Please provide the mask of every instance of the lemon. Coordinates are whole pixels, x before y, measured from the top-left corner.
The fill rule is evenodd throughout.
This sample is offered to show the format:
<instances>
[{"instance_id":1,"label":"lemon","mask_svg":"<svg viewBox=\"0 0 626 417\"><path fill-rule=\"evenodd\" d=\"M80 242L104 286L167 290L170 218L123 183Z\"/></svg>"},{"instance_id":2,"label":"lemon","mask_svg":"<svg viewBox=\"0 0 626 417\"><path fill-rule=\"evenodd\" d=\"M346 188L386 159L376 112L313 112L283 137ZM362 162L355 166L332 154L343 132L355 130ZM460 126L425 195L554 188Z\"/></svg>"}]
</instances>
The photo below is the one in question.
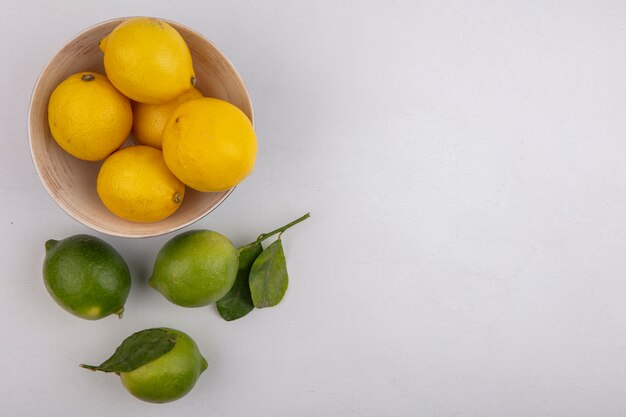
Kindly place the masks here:
<instances>
[{"instance_id":1,"label":"lemon","mask_svg":"<svg viewBox=\"0 0 626 417\"><path fill-rule=\"evenodd\" d=\"M235 106L227 102L213 98L202 98L184 103L173 112L164 129L162 139L163 152L165 161L170 170L185 184L197 190L207 192L223 191L235 186L251 173L254 167L257 150L257 143L252 124L245 114Z\"/></svg>"},{"instance_id":2,"label":"lemon","mask_svg":"<svg viewBox=\"0 0 626 417\"><path fill-rule=\"evenodd\" d=\"M104 66L107 75L115 87L132 100L144 103L158 104L172 100L191 88L195 82L195 78L190 51L182 36L170 25L159 19L144 17L129 18L116 26L110 34L100 41L99 47L104 53Z\"/></svg>"},{"instance_id":3,"label":"lemon","mask_svg":"<svg viewBox=\"0 0 626 417\"><path fill-rule=\"evenodd\" d=\"M194 386L199 377L207 368L207 362L200 352L194 340L186 334L177 330L165 328L169 333L175 334L176 343L170 351L130 372L120 372L119 376L124 387L134 396L145 401L155 403L163 403L173 401L186 395Z\"/></svg>"},{"instance_id":4,"label":"lemon","mask_svg":"<svg viewBox=\"0 0 626 417\"><path fill-rule=\"evenodd\" d=\"M173 100L162 104L148 104L136 102L132 102L133 114L133 132L136 140L139 144L148 145L159 149L163 148L161 139L164 127L168 119L177 107L186 102L195 99L203 97L202 93L194 87Z\"/></svg>"},{"instance_id":5,"label":"lemon","mask_svg":"<svg viewBox=\"0 0 626 417\"><path fill-rule=\"evenodd\" d=\"M216 232L207 230L193 230L178 235L168 241L158 253L150 279L149 284L172 302L183 307L201 307L217 301L223 297L233 286L238 271L238 251L228 238Z\"/></svg>"},{"instance_id":6,"label":"lemon","mask_svg":"<svg viewBox=\"0 0 626 417\"><path fill-rule=\"evenodd\" d=\"M184 197L185 187L168 169L164 162L161 151L151 147L139 145L124 148L116 152L107 158L101 167L97 180L97 192L105 206L117 216L127 220L139 222L153 222L161 220L173 214L179 207Z\"/></svg>"},{"instance_id":7,"label":"lemon","mask_svg":"<svg viewBox=\"0 0 626 417\"><path fill-rule=\"evenodd\" d=\"M54 139L65 151L80 159L91 161L102 160L122 145L130 133L133 121L130 101L115 88L104 75L93 72L80 72L69 77L56 87L50 98L48 108L48 119L51 132Z\"/></svg>"},{"instance_id":8,"label":"lemon","mask_svg":"<svg viewBox=\"0 0 626 417\"><path fill-rule=\"evenodd\" d=\"M119 253L109 244L93 236L85 235L75 235L59 241L55 240L49 240L45 243L46 253L43 266L43 275L46 288L54 300L67 311L79 317L90 320L96 320L112 314L121 315L124 309L124 304L130 291L131 281L130 273L126 263Z\"/></svg>"}]
</instances>

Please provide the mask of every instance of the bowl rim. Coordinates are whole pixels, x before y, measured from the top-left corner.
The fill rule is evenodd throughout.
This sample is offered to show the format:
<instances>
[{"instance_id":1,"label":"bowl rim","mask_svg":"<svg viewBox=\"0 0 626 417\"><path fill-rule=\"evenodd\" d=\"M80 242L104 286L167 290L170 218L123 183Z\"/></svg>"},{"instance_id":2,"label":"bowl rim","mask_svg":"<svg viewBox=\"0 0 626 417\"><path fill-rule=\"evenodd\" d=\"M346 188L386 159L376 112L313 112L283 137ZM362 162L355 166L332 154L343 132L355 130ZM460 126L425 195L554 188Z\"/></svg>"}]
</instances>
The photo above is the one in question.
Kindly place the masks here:
<instances>
[{"instance_id":1,"label":"bowl rim","mask_svg":"<svg viewBox=\"0 0 626 417\"><path fill-rule=\"evenodd\" d=\"M40 181L48 194L64 213L83 225L95 231L114 237L137 239L161 236L175 232L204 218L223 203L232 193L237 186L224 191L224 195L209 209L192 219L164 230L137 234L130 232L115 231L93 224L87 220L73 215L70 211L70 207L58 200L52 192L47 182L43 180L41 169L35 158L32 136L33 138L32 125L33 101L42 79L55 57L70 43L78 39L86 33L103 25L116 22L120 23L130 18L147 16L136 15L136 16L117 17L93 24L82 30L69 39L51 55L37 77L29 99L27 120L28 128L28 138L31 160ZM154 17L175 27L181 27L206 41L222 56L230 68L238 82L242 85L246 95L246 100L250 110L250 120L254 128L254 111L249 92L241 76L233 64L223 51L216 46L213 42L197 31L185 25L175 21L158 17Z\"/></svg>"}]
</instances>

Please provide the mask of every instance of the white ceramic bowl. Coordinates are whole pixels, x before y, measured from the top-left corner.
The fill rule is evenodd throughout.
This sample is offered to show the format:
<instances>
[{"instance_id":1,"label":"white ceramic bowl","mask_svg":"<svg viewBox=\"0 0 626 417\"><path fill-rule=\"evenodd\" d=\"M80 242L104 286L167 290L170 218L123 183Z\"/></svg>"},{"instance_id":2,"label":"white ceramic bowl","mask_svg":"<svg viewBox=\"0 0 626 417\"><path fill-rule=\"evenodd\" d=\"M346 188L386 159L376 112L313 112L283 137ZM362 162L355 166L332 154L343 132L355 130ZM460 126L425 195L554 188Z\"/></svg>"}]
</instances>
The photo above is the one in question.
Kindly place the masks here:
<instances>
[{"instance_id":1,"label":"white ceramic bowl","mask_svg":"<svg viewBox=\"0 0 626 417\"><path fill-rule=\"evenodd\" d=\"M72 74L83 71L93 71L104 73L102 52L98 48L99 41L127 18L120 18L100 23L85 30L74 37L53 56L41 73L35 85L30 104L29 115L29 139L33 162L45 188L58 205L76 220L93 229L114 236L134 238L157 236L177 230L196 221L209 213L228 197L233 189L216 193L203 193L187 188L185 199L178 210L171 216L161 221L152 223L137 223L118 218L106 209L96 193L96 179L101 163L88 162L77 159L62 150L51 136L47 118L47 108L50 95L57 85ZM240 76L227 58L213 44L198 33L175 22L166 21L178 30L187 43L191 52L196 76L196 87L206 96L225 100L237 106L253 121L253 111L249 95Z\"/></svg>"}]
</instances>

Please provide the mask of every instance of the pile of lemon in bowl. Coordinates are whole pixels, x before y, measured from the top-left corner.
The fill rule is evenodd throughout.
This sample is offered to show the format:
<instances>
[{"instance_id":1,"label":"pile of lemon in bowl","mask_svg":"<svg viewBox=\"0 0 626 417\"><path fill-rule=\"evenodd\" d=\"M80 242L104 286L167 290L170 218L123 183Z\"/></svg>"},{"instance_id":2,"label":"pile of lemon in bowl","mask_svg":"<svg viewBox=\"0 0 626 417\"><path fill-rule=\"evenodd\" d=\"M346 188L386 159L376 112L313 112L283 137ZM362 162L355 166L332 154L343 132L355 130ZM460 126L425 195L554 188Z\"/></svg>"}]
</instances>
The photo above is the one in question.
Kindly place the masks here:
<instances>
[{"instance_id":1,"label":"pile of lemon in bowl","mask_svg":"<svg viewBox=\"0 0 626 417\"><path fill-rule=\"evenodd\" d=\"M163 20L142 17L125 20L100 42L100 48L104 53L105 74L85 72L72 75L56 87L50 98L48 109L48 119L52 136L65 151L77 158L89 161L103 161L95 184L98 194L104 205L118 217L135 222L154 222L162 220L174 213L184 201L186 186L202 192L219 192L234 187L250 174L254 167L257 145L252 123L240 109L225 101L206 97L194 86L196 81L190 51L184 40L176 30ZM123 147L132 133L136 144Z\"/></svg>"}]
</instances>

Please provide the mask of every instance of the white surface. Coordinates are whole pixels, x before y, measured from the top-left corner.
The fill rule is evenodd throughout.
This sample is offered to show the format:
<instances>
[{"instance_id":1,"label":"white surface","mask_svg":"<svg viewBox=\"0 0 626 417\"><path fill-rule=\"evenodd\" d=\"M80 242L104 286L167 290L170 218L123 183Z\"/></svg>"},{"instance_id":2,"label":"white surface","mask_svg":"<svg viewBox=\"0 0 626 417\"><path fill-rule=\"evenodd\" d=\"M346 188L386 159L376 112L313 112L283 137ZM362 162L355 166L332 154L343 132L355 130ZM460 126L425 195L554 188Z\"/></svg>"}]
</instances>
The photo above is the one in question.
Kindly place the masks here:
<instances>
[{"instance_id":1,"label":"white surface","mask_svg":"<svg viewBox=\"0 0 626 417\"><path fill-rule=\"evenodd\" d=\"M623 416L626 405L626 217L626 4L619 1L240 1L146 2L33 1L1 5L0 127L4 145L0 157L1 190L1 258L0 415L5 416L458 416ZM33 83L51 54L81 29L105 19L129 15L155 15L178 21L207 35L230 57L248 85L255 108L260 149L256 172L215 212L192 227L216 229L241 244L310 210L313 217L284 236L291 280L284 303L231 323L223 322L211 307L191 310L174 307L145 284L157 250L171 236L142 240L107 239L127 257L135 277L124 320L81 321L60 310L45 292L40 273L44 240L90 231L64 214L44 191L31 164L26 137L27 106ZM175 403L158 406L139 402L126 393L115 376L87 372L76 365L101 361L131 332L159 325L178 327L194 337L211 365L190 395Z\"/></svg>"}]
</instances>

